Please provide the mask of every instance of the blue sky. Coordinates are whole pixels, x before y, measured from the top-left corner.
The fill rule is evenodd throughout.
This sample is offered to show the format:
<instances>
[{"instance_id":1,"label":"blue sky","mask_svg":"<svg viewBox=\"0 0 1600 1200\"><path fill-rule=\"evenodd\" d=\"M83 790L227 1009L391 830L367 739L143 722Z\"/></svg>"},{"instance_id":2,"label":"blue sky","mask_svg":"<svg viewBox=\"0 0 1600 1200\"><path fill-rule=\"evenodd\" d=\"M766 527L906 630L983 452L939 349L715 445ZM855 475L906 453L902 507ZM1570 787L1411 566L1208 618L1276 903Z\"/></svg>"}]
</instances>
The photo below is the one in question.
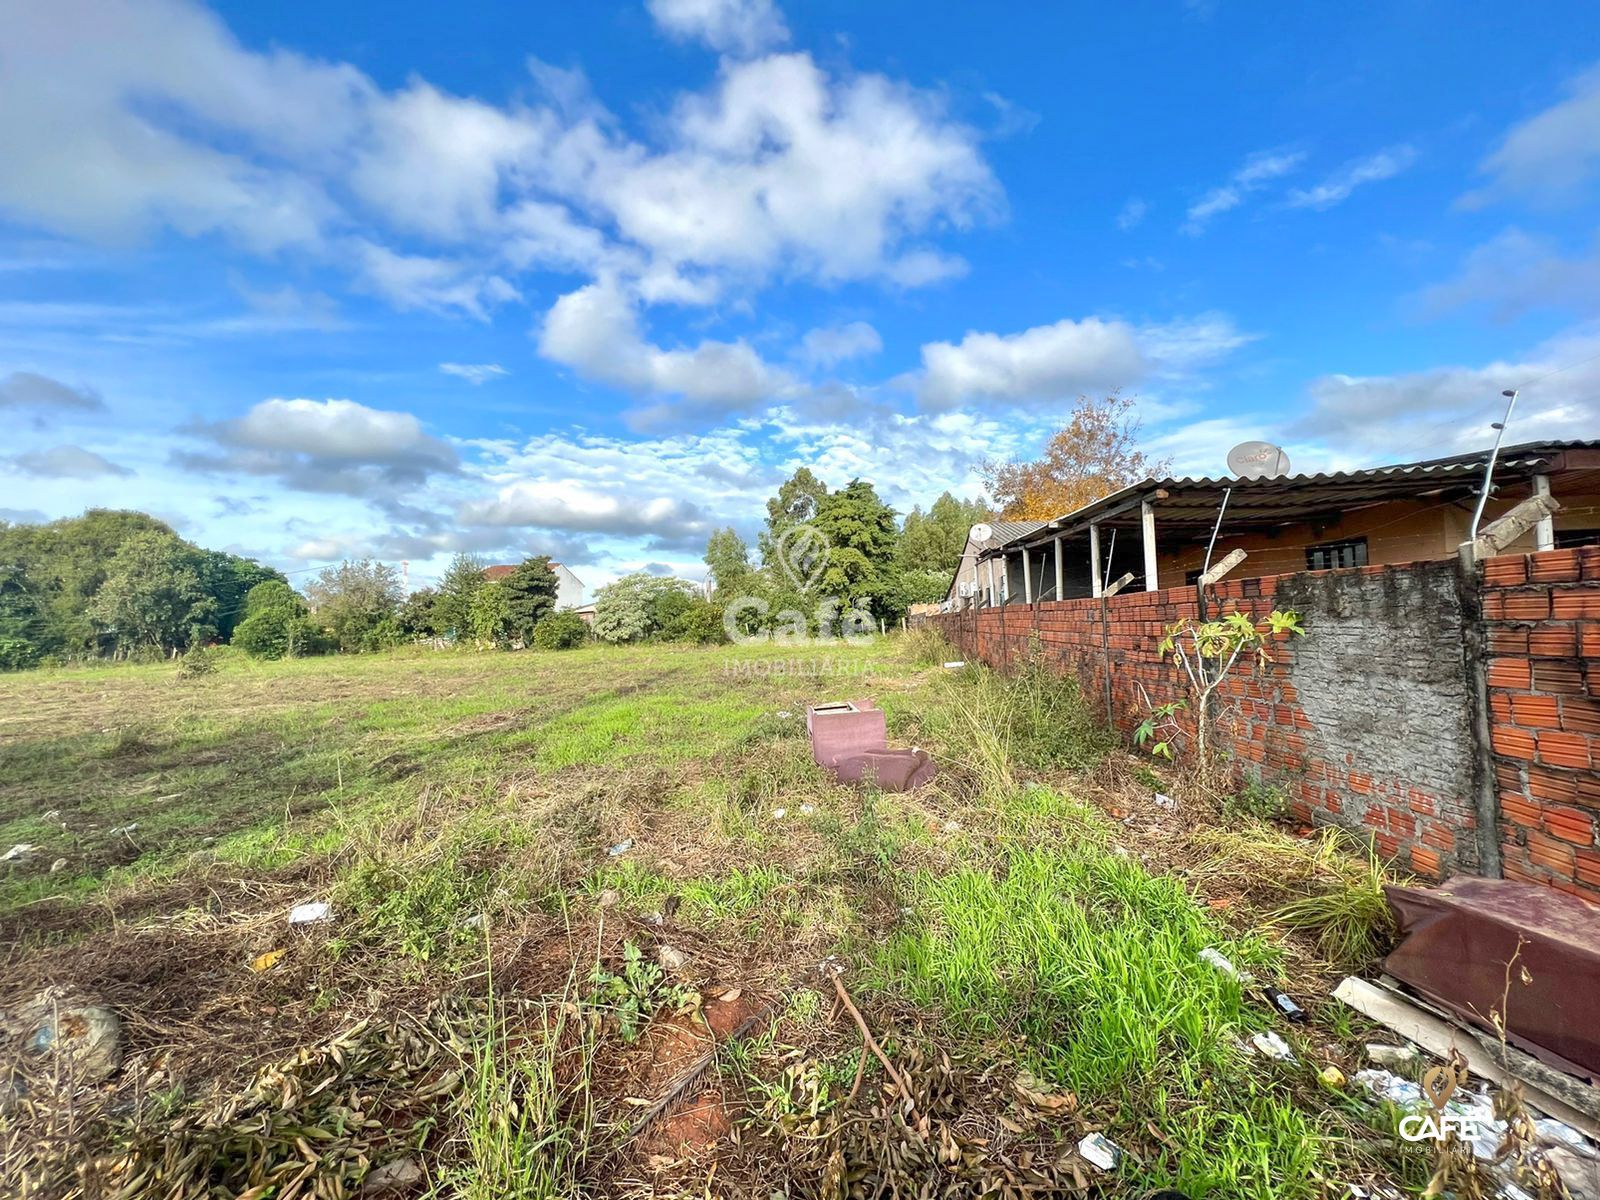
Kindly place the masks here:
<instances>
[{"instance_id":1,"label":"blue sky","mask_svg":"<svg viewBox=\"0 0 1600 1200\"><path fill-rule=\"evenodd\" d=\"M1099 6L644 0L614 5L279 5L64 0L9 6L0 28L0 327L0 516L39 521L106 504L154 511L192 538L301 572L350 554L405 560L426 581L459 549L502 560L549 551L593 585L640 568L698 577L705 534L727 523L751 534L776 483L804 463L838 486L861 474L903 511L947 489L976 496L979 460L1032 454L1081 393L1118 389L1139 399L1148 442L1181 472L1221 473L1226 447L1247 437L1281 440L1300 470L1396 461L1484 445L1502 387L1526 385L1513 436L1600 436L1600 26L1590 4L1314 6L1187 2Z\"/></svg>"}]
</instances>

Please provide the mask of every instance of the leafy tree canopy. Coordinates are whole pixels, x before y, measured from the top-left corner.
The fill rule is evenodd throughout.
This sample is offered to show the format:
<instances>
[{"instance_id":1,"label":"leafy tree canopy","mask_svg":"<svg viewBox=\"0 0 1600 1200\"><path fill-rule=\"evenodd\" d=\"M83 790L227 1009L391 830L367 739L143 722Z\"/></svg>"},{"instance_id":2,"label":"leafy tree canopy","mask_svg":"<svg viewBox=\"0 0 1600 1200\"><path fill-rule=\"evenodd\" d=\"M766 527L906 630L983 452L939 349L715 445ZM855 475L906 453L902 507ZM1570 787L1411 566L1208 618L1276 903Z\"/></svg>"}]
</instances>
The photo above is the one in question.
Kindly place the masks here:
<instances>
[{"instance_id":1,"label":"leafy tree canopy","mask_svg":"<svg viewBox=\"0 0 1600 1200\"><path fill-rule=\"evenodd\" d=\"M1072 511L1142 479L1165 474L1171 460L1153 459L1139 448L1140 424L1133 400L1114 394L1100 399L1081 397L1068 424L1050 438L1040 459L1031 462L986 462L981 469L989 491L1007 519L1050 519Z\"/></svg>"}]
</instances>

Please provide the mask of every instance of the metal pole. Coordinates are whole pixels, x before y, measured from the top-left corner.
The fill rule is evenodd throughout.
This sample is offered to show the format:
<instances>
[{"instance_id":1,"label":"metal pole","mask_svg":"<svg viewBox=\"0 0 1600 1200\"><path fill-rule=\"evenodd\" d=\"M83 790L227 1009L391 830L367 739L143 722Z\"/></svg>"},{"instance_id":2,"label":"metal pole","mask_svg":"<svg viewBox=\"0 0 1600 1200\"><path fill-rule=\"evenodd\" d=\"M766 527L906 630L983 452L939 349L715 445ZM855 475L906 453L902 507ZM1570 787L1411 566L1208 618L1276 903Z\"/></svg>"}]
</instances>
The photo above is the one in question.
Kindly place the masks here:
<instances>
[{"instance_id":1,"label":"metal pole","mask_svg":"<svg viewBox=\"0 0 1600 1200\"><path fill-rule=\"evenodd\" d=\"M1215 543L1231 494L1231 485L1225 489L1217 518L1208 542L1201 574L1202 579L1209 570ZM1196 587L1197 611L1199 619L1203 622L1207 620L1207 614L1204 584L1197 580Z\"/></svg>"},{"instance_id":2,"label":"metal pole","mask_svg":"<svg viewBox=\"0 0 1600 1200\"><path fill-rule=\"evenodd\" d=\"M1486 465L1483 483L1477 505L1470 526L1467 542L1474 542L1477 538L1479 526L1492 483L1492 476L1506 427L1509 422L1518 394L1518 390L1508 390L1501 394L1509 399L1502 421L1493 425L1496 431L1496 437Z\"/></svg>"}]
</instances>

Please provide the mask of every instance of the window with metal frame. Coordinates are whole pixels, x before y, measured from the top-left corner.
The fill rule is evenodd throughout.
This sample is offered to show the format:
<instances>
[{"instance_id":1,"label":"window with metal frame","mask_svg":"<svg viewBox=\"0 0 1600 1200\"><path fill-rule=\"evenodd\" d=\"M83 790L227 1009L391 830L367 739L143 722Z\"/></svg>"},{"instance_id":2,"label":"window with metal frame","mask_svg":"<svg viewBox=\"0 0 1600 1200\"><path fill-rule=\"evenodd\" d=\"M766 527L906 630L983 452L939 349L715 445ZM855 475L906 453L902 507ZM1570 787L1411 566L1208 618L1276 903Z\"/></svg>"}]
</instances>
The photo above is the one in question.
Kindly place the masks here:
<instances>
[{"instance_id":1,"label":"window with metal frame","mask_svg":"<svg viewBox=\"0 0 1600 1200\"><path fill-rule=\"evenodd\" d=\"M1356 567L1368 565L1368 544L1365 537L1340 541L1323 543L1307 546L1305 552L1307 570L1317 570Z\"/></svg>"}]
</instances>

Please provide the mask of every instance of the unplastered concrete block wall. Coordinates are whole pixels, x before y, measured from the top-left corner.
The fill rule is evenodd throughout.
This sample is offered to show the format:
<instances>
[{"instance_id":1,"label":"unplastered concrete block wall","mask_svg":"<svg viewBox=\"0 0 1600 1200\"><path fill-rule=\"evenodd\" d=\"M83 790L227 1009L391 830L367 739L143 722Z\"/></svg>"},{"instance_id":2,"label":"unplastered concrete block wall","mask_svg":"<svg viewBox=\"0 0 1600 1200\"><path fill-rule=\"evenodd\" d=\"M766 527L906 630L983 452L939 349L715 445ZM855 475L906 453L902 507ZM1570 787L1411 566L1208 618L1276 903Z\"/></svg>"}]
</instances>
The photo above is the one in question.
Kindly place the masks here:
<instances>
[{"instance_id":1,"label":"unplastered concrete block wall","mask_svg":"<svg viewBox=\"0 0 1600 1200\"><path fill-rule=\"evenodd\" d=\"M1381 855L1430 878L1478 868L1472 686L1462 633L1465 622L1454 563L1428 562L1225 581L1213 591L1215 612L1243 611L1260 620L1276 607L1300 612L1307 636L1279 638L1264 669L1238 668L1223 689L1217 743L1232 755L1242 774L1283 787L1297 819L1345 827L1373 839ZM1152 705L1184 696L1179 668L1157 655L1164 628L1198 611L1193 587L1121 594L1106 602L1088 599L950 614L934 619L965 654L998 666L1013 664L1034 645L1051 665L1077 675L1088 699L1105 705L1109 673L1109 717L1129 733Z\"/></svg>"},{"instance_id":2,"label":"unplastered concrete block wall","mask_svg":"<svg viewBox=\"0 0 1600 1200\"><path fill-rule=\"evenodd\" d=\"M1493 558L1483 564L1482 614L1489 657L1486 671L1504 873L1509 877L1544 883L1600 900L1600 546Z\"/></svg>"}]
</instances>

